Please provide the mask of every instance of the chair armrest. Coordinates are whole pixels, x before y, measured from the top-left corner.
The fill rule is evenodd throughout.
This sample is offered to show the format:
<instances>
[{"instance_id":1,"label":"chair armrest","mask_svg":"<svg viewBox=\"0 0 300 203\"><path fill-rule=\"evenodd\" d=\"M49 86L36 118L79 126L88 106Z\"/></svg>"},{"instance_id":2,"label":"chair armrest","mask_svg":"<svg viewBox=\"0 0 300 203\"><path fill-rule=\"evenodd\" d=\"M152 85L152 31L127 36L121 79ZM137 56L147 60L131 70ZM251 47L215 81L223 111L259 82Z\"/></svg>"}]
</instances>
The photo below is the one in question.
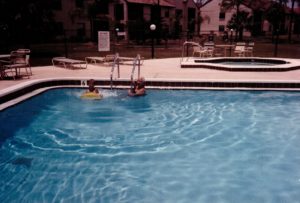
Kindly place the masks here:
<instances>
[{"instance_id":1,"label":"chair armrest","mask_svg":"<svg viewBox=\"0 0 300 203\"><path fill-rule=\"evenodd\" d=\"M9 64L13 61L9 60L10 61L7 60L0 60L1 65L2 63Z\"/></svg>"}]
</instances>

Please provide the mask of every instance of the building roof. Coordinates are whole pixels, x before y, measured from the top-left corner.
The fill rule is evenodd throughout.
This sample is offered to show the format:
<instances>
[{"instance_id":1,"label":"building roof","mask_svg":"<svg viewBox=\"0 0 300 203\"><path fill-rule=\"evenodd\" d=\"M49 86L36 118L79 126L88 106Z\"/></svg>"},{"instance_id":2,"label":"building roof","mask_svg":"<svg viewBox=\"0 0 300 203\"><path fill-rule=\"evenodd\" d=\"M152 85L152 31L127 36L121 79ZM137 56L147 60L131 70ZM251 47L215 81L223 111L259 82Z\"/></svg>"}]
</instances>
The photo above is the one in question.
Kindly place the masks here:
<instances>
[{"instance_id":1,"label":"building roof","mask_svg":"<svg viewBox=\"0 0 300 203\"><path fill-rule=\"evenodd\" d=\"M270 0L244 0L243 3L246 6L251 9L256 10L260 10L264 11L271 7L272 5L272 1Z\"/></svg>"},{"instance_id":2,"label":"building roof","mask_svg":"<svg viewBox=\"0 0 300 203\"><path fill-rule=\"evenodd\" d=\"M294 10L294 14L299 15L300 15L300 7L295 7ZM288 14L292 13L292 8L287 8L286 11L286 13L290 13Z\"/></svg>"},{"instance_id":3,"label":"building roof","mask_svg":"<svg viewBox=\"0 0 300 203\"><path fill-rule=\"evenodd\" d=\"M294 12L295 14L300 15L300 7L296 7L298 8L294 8Z\"/></svg>"},{"instance_id":4,"label":"building roof","mask_svg":"<svg viewBox=\"0 0 300 203\"><path fill-rule=\"evenodd\" d=\"M159 5L162 6L171 7L175 7L175 4L174 0L132 0L127 0L128 3L133 3L142 4L153 5L158 4L158 1L159 1Z\"/></svg>"}]
</instances>

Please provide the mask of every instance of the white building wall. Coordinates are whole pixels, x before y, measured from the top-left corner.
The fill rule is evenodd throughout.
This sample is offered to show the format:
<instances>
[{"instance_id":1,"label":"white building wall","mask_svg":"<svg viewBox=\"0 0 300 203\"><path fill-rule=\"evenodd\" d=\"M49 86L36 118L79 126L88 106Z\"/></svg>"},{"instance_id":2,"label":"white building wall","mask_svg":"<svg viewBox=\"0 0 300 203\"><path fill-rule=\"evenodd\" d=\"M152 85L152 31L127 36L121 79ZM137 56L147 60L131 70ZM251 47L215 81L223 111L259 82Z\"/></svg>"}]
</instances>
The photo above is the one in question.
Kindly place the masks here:
<instances>
[{"instance_id":1,"label":"white building wall","mask_svg":"<svg viewBox=\"0 0 300 203\"><path fill-rule=\"evenodd\" d=\"M182 10L182 18L180 22L180 23L182 26L182 30L184 33L187 29L188 23L187 21L188 17L188 8L194 8L196 12L195 19L196 19L197 12L197 8L193 0L186 0L186 2L185 2L182 0L175 0L175 8L173 9ZM174 17L175 15L175 11L174 12ZM194 22L196 23L196 21ZM198 25L194 25L196 26Z\"/></svg>"},{"instance_id":2,"label":"white building wall","mask_svg":"<svg viewBox=\"0 0 300 203\"><path fill-rule=\"evenodd\" d=\"M86 0L83 13L83 16L78 16L73 19L72 20L71 13L77 9L76 7L75 0L62 0L62 10L58 11L54 11L54 15L57 22L62 22L65 30L72 30L76 36L76 30L84 27L86 32L86 36L90 36L91 27L89 19L87 15L88 4L92 3L94 0ZM222 25L226 28L228 22L236 11L235 8L231 10L226 12L225 19L219 19L220 10L221 10L220 4L222 0L213 0L201 9L201 15L203 19L200 29L200 34L207 34L211 31L218 35L223 34L219 32L219 26ZM182 18L180 23L184 32L187 28L187 12L188 8L194 8L197 16L197 8L193 0L188 0L185 4L183 0L175 0L175 7L173 8L162 7L161 11L163 12L161 14L163 18L166 10L169 10L169 19L165 18L166 22L169 22L169 29L172 29L176 9L178 10L182 10ZM144 9L144 16L146 21L150 20L151 12L151 6L145 4ZM120 3L123 3L124 7L124 18L123 23L126 23L128 19L127 12L127 6L125 0L120 0ZM114 16L114 9L113 4L110 4L109 15L112 19ZM248 32L244 32L244 36L250 35ZM249 11L250 10L241 6L241 10L245 9ZM197 30L197 25L195 25L195 30ZM197 21L194 22L197 23Z\"/></svg>"},{"instance_id":3,"label":"white building wall","mask_svg":"<svg viewBox=\"0 0 300 203\"><path fill-rule=\"evenodd\" d=\"M201 9L201 15L203 20L201 24L200 31L201 34L207 34L211 31L217 32L220 24L224 24L224 22L220 22L219 20L220 4L219 6L220 2L219 0L214 0L212 1L202 8Z\"/></svg>"},{"instance_id":4,"label":"white building wall","mask_svg":"<svg viewBox=\"0 0 300 203\"><path fill-rule=\"evenodd\" d=\"M91 25L87 15L87 7L88 3L92 2L92 0L88 0L86 1L83 9L76 8L75 0L61 0L62 8L61 10L55 10L53 11L55 20L62 23L65 30L67 36L76 36L78 28L79 29L84 28L85 32L86 32L86 36L90 36Z\"/></svg>"},{"instance_id":5,"label":"white building wall","mask_svg":"<svg viewBox=\"0 0 300 203\"><path fill-rule=\"evenodd\" d=\"M218 35L222 35L222 32L219 32L219 26L222 25L226 28L228 22L232 17L232 15L236 13L236 8L226 11L225 15L225 19L220 19L219 16L221 9L221 1L223 0L213 0L201 9L201 15L203 19L203 21L201 24L200 33L203 34L207 34L211 31ZM239 11L246 10L247 12L251 12L251 10L243 6L241 6ZM250 34L251 33L244 31L244 36L249 36Z\"/></svg>"}]
</instances>

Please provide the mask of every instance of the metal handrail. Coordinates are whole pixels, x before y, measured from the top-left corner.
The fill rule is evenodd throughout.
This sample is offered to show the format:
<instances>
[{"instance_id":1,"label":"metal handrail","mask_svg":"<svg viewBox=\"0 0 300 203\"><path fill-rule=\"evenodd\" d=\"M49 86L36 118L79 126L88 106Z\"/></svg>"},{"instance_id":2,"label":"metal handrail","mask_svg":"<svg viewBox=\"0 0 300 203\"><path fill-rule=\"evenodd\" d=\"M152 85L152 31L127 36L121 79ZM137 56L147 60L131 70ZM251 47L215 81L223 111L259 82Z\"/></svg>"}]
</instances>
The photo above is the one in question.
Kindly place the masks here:
<instances>
[{"instance_id":1,"label":"metal handrail","mask_svg":"<svg viewBox=\"0 0 300 203\"><path fill-rule=\"evenodd\" d=\"M189 46L199 46L199 43L198 43L191 41L186 41L183 43L182 50L182 54L180 62L182 62L184 58L184 52L186 52L186 57L187 57L186 61L188 60L189 56L188 57L188 52Z\"/></svg>"},{"instance_id":2,"label":"metal handrail","mask_svg":"<svg viewBox=\"0 0 300 203\"><path fill-rule=\"evenodd\" d=\"M119 55L117 52L114 57L114 59L111 70L110 79L110 85L112 90L113 86L113 76L115 67L117 64L118 78L120 77L119 59Z\"/></svg>"},{"instance_id":3,"label":"metal handrail","mask_svg":"<svg viewBox=\"0 0 300 203\"><path fill-rule=\"evenodd\" d=\"M133 84L133 79L136 66L138 66L138 79L140 76L140 71L141 61L140 63L141 59L141 58L139 54L138 54L136 58L134 58L132 71L131 74L131 84Z\"/></svg>"}]
</instances>

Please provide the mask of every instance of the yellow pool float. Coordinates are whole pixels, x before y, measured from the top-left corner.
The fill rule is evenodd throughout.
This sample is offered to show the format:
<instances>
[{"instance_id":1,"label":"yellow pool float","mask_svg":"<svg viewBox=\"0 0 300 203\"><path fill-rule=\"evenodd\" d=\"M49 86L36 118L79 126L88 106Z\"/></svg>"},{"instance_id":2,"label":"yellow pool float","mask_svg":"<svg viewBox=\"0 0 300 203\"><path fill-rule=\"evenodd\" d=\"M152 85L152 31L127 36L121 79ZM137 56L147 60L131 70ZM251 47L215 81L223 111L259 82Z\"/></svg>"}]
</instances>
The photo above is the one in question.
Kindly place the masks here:
<instances>
[{"instance_id":1,"label":"yellow pool float","mask_svg":"<svg viewBox=\"0 0 300 203\"><path fill-rule=\"evenodd\" d=\"M86 99L99 100L103 98L103 95L99 93L91 92L85 92L87 93L83 93L81 96L82 99Z\"/></svg>"}]
</instances>

